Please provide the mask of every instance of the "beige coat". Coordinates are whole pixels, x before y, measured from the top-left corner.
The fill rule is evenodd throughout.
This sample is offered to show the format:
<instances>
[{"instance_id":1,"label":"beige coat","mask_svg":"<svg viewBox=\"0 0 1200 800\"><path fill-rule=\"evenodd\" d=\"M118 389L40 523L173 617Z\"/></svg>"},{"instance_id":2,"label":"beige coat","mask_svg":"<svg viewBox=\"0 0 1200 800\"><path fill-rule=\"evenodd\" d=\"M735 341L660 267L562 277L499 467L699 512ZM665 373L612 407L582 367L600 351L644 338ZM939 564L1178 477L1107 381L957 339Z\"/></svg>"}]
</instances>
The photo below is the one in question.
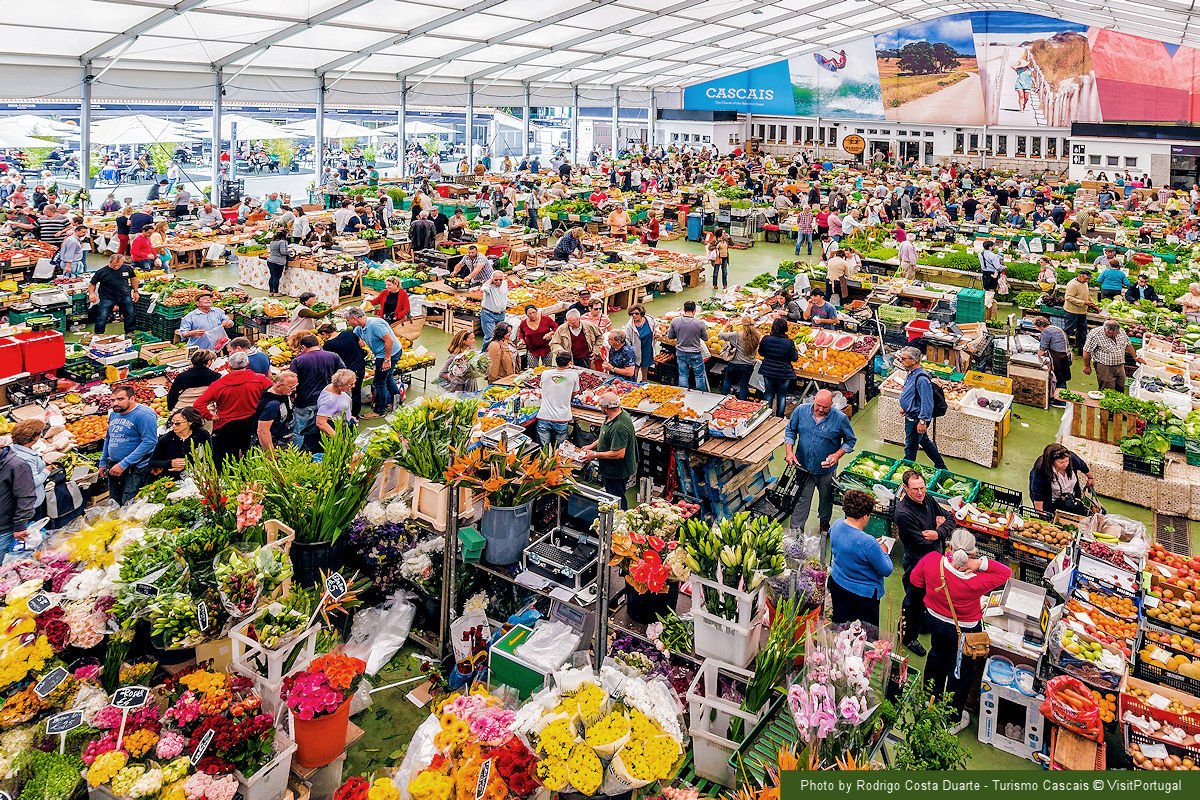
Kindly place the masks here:
<instances>
[{"instance_id":1,"label":"beige coat","mask_svg":"<svg viewBox=\"0 0 1200 800\"><path fill-rule=\"evenodd\" d=\"M598 326L590 322L581 320L582 330L588 344L590 357L598 357L603 343L603 335ZM569 325L565 322L556 329L550 341L551 353L555 355L560 352L572 353Z\"/></svg>"}]
</instances>

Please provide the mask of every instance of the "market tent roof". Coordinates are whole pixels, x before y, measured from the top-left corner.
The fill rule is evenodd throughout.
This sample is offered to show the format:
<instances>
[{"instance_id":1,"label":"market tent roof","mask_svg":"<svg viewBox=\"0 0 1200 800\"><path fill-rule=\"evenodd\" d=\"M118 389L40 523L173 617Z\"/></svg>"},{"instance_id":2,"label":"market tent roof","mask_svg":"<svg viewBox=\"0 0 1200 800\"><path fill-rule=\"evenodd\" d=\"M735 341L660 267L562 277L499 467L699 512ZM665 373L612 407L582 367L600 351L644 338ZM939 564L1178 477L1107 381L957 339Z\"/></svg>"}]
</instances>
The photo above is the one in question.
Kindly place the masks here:
<instances>
[{"instance_id":1,"label":"market tent roof","mask_svg":"<svg viewBox=\"0 0 1200 800\"><path fill-rule=\"evenodd\" d=\"M1190 25L1196 5L1178 0L956 0L586 0L472 0L463 4L421 0L54 0L52 14L32 7L4 17L0 29L7 50L0 76L13 93L29 97L78 97L85 67L92 77L108 69L92 82L93 97L145 100L212 99L215 81L223 81L228 102L242 98L286 104L311 103L319 81L329 88L326 102L389 105L397 102L400 77L408 80L410 104L464 105L468 81L473 81L478 105L519 105L527 82L540 104L569 104L576 88L592 101L610 101L617 86L628 104L643 103L649 89L666 91L954 13L1009 10L1061 18L1178 44L1200 47L1200 26Z\"/></svg>"},{"instance_id":2,"label":"market tent roof","mask_svg":"<svg viewBox=\"0 0 1200 800\"><path fill-rule=\"evenodd\" d=\"M328 118L324 119L324 128L323 133L326 139L337 138L369 138L381 135L378 130L355 124ZM284 129L299 135L316 136L316 119L285 125Z\"/></svg>"},{"instance_id":3,"label":"market tent roof","mask_svg":"<svg viewBox=\"0 0 1200 800\"><path fill-rule=\"evenodd\" d=\"M55 146L55 142L35 138L4 128L0 127L0 148L18 148L22 149L33 148L49 148Z\"/></svg>"},{"instance_id":4,"label":"market tent roof","mask_svg":"<svg viewBox=\"0 0 1200 800\"><path fill-rule=\"evenodd\" d=\"M40 136L60 138L79 134L79 127L73 124L61 122L44 117L30 114L20 114L0 118L0 131L19 134L27 136Z\"/></svg>"},{"instance_id":5,"label":"market tent roof","mask_svg":"<svg viewBox=\"0 0 1200 800\"><path fill-rule=\"evenodd\" d=\"M291 131L283 127L238 114L223 114L221 122L221 138L229 139L234 131L232 127L236 122L238 139L242 141L253 139L290 139L299 138L302 134ZM205 139L212 138L213 118L209 117L189 122L186 127L197 137Z\"/></svg>"},{"instance_id":6,"label":"market tent roof","mask_svg":"<svg viewBox=\"0 0 1200 800\"><path fill-rule=\"evenodd\" d=\"M418 135L422 136L431 135L444 135L456 133L453 128L448 127L413 119L407 119L405 125L405 134L409 136ZM398 124L391 124L374 129L376 134L398 134Z\"/></svg>"},{"instance_id":7,"label":"market tent roof","mask_svg":"<svg viewBox=\"0 0 1200 800\"><path fill-rule=\"evenodd\" d=\"M107 119L94 123L91 127L91 140L98 144L118 145L163 142L189 142L194 140L186 128L172 122L140 114Z\"/></svg>"}]
</instances>

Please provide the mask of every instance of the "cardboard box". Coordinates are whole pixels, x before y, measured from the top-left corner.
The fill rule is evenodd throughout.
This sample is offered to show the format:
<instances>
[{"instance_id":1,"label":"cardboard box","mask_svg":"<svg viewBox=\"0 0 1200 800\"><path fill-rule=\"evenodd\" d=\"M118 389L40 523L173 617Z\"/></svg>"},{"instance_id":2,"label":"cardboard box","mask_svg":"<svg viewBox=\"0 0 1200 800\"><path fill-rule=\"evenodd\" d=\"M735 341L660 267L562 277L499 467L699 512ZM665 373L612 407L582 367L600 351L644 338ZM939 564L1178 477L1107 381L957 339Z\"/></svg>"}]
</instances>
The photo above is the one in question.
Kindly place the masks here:
<instances>
[{"instance_id":1,"label":"cardboard box","mask_svg":"<svg viewBox=\"0 0 1200 800\"><path fill-rule=\"evenodd\" d=\"M1038 763L1034 754L1042 752L1045 721L1039 710L1045 699L1043 695L1028 695L1013 685L1005 685L997 682L993 677L1011 671L1011 664L996 669L997 657L993 656L986 663L980 694L980 714L978 730L978 740L1011 754Z\"/></svg>"}]
</instances>

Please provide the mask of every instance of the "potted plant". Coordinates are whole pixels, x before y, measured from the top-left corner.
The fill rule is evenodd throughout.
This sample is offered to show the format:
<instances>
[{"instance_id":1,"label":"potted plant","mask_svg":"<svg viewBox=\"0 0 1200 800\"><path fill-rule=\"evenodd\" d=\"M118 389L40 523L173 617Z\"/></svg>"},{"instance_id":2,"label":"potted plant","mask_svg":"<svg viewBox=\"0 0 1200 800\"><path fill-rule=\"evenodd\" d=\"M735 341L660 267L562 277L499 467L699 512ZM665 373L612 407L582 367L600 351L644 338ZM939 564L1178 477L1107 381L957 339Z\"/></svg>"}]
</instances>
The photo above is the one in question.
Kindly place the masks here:
<instances>
[{"instance_id":1,"label":"potted plant","mask_svg":"<svg viewBox=\"0 0 1200 800\"><path fill-rule=\"evenodd\" d=\"M483 498L485 508L479 529L487 542L483 557L486 562L495 565L515 564L528 542L532 501L537 497L549 495L564 496L573 484L569 469L559 463L557 454L540 450L524 457L508 451L507 440L502 438L499 447L482 446L456 458L444 474L449 485L473 490Z\"/></svg>"},{"instance_id":2,"label":"potted plant","mask_svg":"<svg viewBox=\"0 0 1200 800\"><path fill-rule=\"evenodd\" d=\"M659 498L626 511L615 510L612 543L613 556L610 565L618 567L628 586L626 594L628 614L636 622L649 625L673 609L677 598L679 582L686 579L690 573L685 562L685 552L675 540L684 516L679 508Z\"/></svg>"},{"instance_id":3,"label":"potted plant","mask_svg":"<svg viewBox=\"0 0 1200 800\"><path fill-rule=\"evenodd\" d=\"M362 678L366 666L363 660L338 653L330 653L313 660L307 667L284 678L280 693L281 699L287 704L292 716L292 728L297 749L294 758L295 763L305 768L317 768L330 763L345 750L350 701Z\"/></svg>"}]
</instances>

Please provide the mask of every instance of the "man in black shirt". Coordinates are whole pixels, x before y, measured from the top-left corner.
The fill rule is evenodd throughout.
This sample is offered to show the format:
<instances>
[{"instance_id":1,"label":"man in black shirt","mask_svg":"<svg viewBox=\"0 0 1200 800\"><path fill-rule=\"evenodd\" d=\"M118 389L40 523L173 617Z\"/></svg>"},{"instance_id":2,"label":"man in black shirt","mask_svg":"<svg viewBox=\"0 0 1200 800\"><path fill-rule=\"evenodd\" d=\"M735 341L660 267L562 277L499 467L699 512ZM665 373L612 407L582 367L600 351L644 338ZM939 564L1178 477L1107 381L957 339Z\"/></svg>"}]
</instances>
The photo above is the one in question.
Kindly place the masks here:
<instances>
[{"instance_id":1,"label":"man in black shirt","mask_svg":"<svg viewBox=\"0 0 1200 800\"><path fill-rule=\"evenodd\" d=\"M272 386L261 395L254 415L256 422L251 444L260 446L269 455L273 455L276 447L286 447L293 437L294 412L292 395L295 393L298 383L296 374L288 370L283 370L276 377Z\"/></svg>"},{"instance_id":2,"label":"man in black shirt","mask_svg":"<svg viewBox=\"0 0 1200 800\"><path fill-rule=\"evenodd\" d=\"M978 201L974 196L969 196L963 201L962 208L964 220L968 222L972 222L974 218L975 212L978 206Z\"/></svg>"},{"instance_id":3,"label":"man in black shirt","mask_svg":"<svg viewBox=\"0 0 1200 800\"><path fill-rule=\"evenodd\" d=\"M360 418L362 405L361 390L365 380L366 361L360 338L350 329L339 332L333 324L327 323L318 328L318 332L325 341L323 349L339 356L346 368L354 372L357 380L355 389L352 393L352 415L356 418Z\"/></svg>"},{"instance_id":4,"label":"man in black shirt","mask_svg":"<svg viewBox=\"0 0 1200 800\"><path fill-rule=\"evenodd\" d=\"M444 241L446 232L448 228L449 218L440 208L435 206L430 215L430 218L434 225L435 231L436 241Z\"/></svg>"},{"instance_id":5,"label":"man in black shirt","mask_svg":"<svg viewBox=\"0 0 1200 800\"><path fill-rule=\"evenodd\" d=\"M902 580L905 592L902 608L901 637L904 646L920 657L927 653L917 638L925 630L924 613L924 590L913 585L910 579L911 572L921 558L931 552L941 552L945 540L956 525L954 516L939 504L928 494L924 478L918 470L907 470L902 477L902 492L896 507L895 518L899 537L903 545L902 563L904 571Z\"/></svg>"},{"instance_id":6,"label":"man in black shirt","mask_svg":"<svg viewBox=\"0 0 1200 800\"><path fill-rule=\"evenodd\" d=\"M124 255L115 254L109 257L108 265L95 272L88 287L89 302L98 305L94 331L98 334L103 334L114 306L120 308L123 318L125 335L131 334L134 329L134 305L139 296L137 289L138 281L135 270L127 262Z\"/></svg>"},{"instance_id":7,"label":"man in black shirt","mask_svg":"<svg viewBox=\"0 0 1200 800\"><path fill-rule=\"evenodd\" d=\"M143 230L148 225L153 226L154 221L153 214L146 208L133 214L129 217L129 227L131 235L135 235Z\"/></svg>"},{"instance_id":8,"label":"man in black shirt","mask_svg":"<svg viewBox=\"0 0 1200 800\"><path fill-rule=\"evenodd\" d=\"M168 182L165 178L152 185L148 192L146 202L152 202L165 198Z\"/></svg>"},{"instance_id":9,"label":"man in black shirt","mask_svg":"<svg viewBox=\"0 0 1200 800\"><path fill-rule=\"evenodd\" d=\"M996 189L995 194L998 205L1003 209L1007 207L1009 201L1010 193L1006 187L1001 186Z\"/></svg>"}]
</instances>

